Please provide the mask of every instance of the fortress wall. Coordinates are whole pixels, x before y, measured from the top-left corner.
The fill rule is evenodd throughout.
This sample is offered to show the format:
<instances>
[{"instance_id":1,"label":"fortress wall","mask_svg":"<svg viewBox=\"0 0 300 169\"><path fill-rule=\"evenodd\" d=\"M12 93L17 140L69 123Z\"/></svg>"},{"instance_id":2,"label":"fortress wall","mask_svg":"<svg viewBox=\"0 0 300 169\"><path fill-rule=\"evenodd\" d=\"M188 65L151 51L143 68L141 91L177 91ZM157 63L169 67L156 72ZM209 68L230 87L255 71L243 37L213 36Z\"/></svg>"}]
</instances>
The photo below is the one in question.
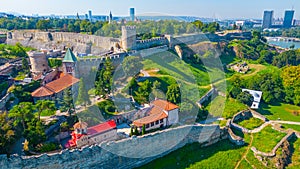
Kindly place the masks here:
<instances>
[{"instance_id":1,"label":"fortress wall","mask_svg":"<svg viewBox=\"0 0 300 169\"><path fill-rule=\"evenodd\" d=\"M168 45L169 43L167 39L163 37L161 38L157 38L145 40L141 40L137 41L136 45L136 49L143 49L152 48L158 46Z\"/></svg>"},{"instance_id":2,"label":"fortress wall","mask_svg":"<svg viewBox=\"0 0 300 169\"><path fill-rule=\"evenodd\" d=\"M49 155L45 154L38 156L23 157L17 156L12 156L8 158L4 155L0 156L0 168L50 168L54 169L65 168L130 168L141 166L157 158L161 157L190 143L199 142L204 146L208 146L221 140L227 138L227 129L220 129L219 126L213 125L211 126L183 126L153 133L143 136L130 138L118 141L104 142L99 145L89 147L85 147L80 150L65 150L59 153Z\"/></svg>"},{"instance_id":3,"label":"fortress wall","mask_svg":"<svg viewBox=\"0 0 300 169\"><path fill-rule=\"evenodd\" d=\"M97 47L103 50L104 51L110 50L111 47L115 47L115 44L120 42L120 39L117 38L105 37L77 33L61 32L45 32L34 30L16 30L12 32L8 32L7 37L7 43L10 44L16 44L14 43L19 42L22 44L26 46L30 46L36 48L47 48L55 46L58 48L62 48L63 46L70 47L77 47L78 49L74 51L83 52L85 52L88 44L93 43L91 44L93 47Z\"/></svg>"}]
</instances>

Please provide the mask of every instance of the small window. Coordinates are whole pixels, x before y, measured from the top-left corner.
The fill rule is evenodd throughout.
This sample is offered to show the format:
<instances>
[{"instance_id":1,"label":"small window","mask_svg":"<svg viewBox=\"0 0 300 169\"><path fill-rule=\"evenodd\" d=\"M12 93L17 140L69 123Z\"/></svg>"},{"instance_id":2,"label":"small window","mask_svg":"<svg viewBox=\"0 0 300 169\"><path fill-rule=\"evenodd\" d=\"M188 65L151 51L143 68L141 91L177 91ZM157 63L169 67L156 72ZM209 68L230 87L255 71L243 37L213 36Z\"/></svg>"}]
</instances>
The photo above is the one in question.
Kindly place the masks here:
<instances>
[{"instance_id":1,"label":"small window","mask_svg":"<svg viewBox=\"0 0 300 169\"><path fill-rule=\"evenodd\" d=\"M145 124L147 125L144 127L149 128L149 124Z\"/></svg>"},{"instance_id":2,"label":"small window","mask_svg":"<svg viewBox=\"0 0 300 169\"><path fill-rule=\"evenodd\" d=\"M158 119L155 123L157 126L159 124L159 120Z\"/></svg>"},{"instance_id":3,"label":"small window","mask_svg":"<svg viewBox=\"0 0 300 169\"><path fill-rule=\"evenodd\" d=\"M163 119L162 120L161 118L160 123L163 123Z\"/></svg>"},{"instance_id":4,"label":"small window","mask_svg":"<svg viewBox=\"0 0 300 169\"><path fill-rule=\"evenodd\" d=\"M154 122L151 122L151 127L154 126Z\"/></svg>"}]
</instances>

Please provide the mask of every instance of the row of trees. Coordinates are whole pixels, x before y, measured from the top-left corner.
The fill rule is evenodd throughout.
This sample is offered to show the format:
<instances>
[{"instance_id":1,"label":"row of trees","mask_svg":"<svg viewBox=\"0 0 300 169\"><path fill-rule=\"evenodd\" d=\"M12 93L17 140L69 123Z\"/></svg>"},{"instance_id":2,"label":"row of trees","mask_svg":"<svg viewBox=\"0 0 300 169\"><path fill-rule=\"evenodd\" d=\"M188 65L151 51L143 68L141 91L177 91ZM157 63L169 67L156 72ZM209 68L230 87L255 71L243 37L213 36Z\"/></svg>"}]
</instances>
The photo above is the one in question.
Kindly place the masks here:
<instances>
[{"instance_id":1,"label":"row of trees","mask_svg":"<svg viewBox=\"0 0 300 169\"><path fill-rule=\"evenodd\" d=\"M244 79L237 75L233 76L230 81L230 83L232 86L229 91L231 97L236 98L242 102L247 104L247 100L245 94L241 94L241 88L249 88L255 90L259 90L263 92L262 98L264 102L269 104L276 103L284 102L297 105L300 105L300 80L299 76L300 72L300 66L291 66L285 68L281 71L263 72L252 77L248 79Z\"/></svg>"}]
</instances>

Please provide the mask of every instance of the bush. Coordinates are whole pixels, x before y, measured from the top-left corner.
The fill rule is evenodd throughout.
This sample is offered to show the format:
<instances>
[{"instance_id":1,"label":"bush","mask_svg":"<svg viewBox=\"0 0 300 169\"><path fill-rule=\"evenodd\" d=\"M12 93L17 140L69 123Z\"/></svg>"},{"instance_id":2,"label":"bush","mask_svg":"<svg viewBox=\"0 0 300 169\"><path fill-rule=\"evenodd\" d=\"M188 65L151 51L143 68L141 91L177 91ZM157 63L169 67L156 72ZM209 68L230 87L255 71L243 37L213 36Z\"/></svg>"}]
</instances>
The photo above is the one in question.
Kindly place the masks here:
<instances>
[{"instance_id":1,"label":"bush","mask_svg":"<svg viewBox=\"0 0 300 169\"><path fill-rule=\"evenodd\" d=\"M59 145L56 143L43 143L43 144L37 147L36 151L41 152L48 152L53 151L59 149Z\"/></svg>"}]
</instances>

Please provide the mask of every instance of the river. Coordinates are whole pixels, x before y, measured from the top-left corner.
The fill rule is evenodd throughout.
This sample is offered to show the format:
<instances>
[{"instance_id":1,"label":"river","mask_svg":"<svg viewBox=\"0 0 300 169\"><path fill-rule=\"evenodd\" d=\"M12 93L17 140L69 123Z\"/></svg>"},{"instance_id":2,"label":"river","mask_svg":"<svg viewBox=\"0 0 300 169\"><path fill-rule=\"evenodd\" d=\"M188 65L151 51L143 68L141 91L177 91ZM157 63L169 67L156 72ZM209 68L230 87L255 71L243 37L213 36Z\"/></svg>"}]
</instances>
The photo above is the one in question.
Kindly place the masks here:
<instances>
[{"instance_id":1,"label":"river","mask_svg":"<svg viewBox=\"0 0 300 169\"><path fill-rule=\"evenodd\" d=\"M295 45L295 49L299 49L300 47L300 42L285 41L275 41L271 39L269 39L268 42L270 44L284 48L288 48L292 45L294 44Z\"/></svg>"}]
</instances>

